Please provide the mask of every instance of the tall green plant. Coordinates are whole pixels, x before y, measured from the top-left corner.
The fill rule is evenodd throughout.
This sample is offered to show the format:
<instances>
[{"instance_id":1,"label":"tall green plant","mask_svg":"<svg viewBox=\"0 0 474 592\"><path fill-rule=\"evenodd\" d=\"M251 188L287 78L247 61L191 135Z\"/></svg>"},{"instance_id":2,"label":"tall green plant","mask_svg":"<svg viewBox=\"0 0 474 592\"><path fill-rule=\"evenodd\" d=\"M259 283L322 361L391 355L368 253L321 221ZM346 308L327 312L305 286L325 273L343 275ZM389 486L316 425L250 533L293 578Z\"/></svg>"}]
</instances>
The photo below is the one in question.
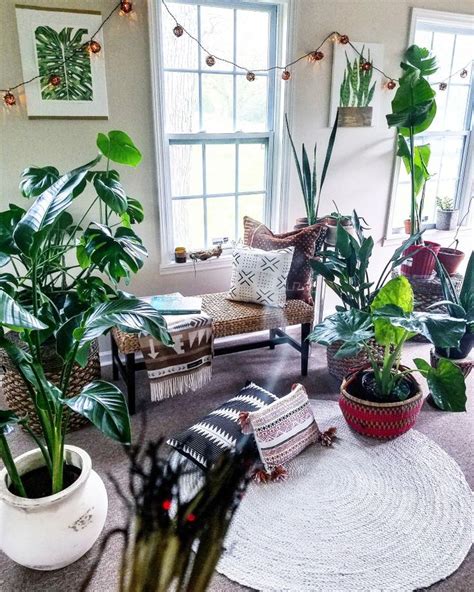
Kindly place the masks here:
<instances>
[{"instance_id":1,"label":"tall green plant","mask_svg":"<svg viewBox=\"0 0 474 592\"><path fill-rule=\"evenodd\" d=\"M105 148L100 134L98 139L99 155L88 163L62 175L53 167L27 169L23 174L20 186L23 195L36 198L27 211L15 206L0 214L0 260L3 265L10 264L12 271L0 274L0 343L24 382L41 426L41 437L35 436L28 426L29 420L5 411L0 414L0 454L18 495L26 494L13 462L5 435L17 423L22 423L41 450L51 478L51 493L58 493L63 487L64 465L64 448L68 417L71 410L83 415L108 436L123 443L130 443L130 421L124 396L115 385L99 380L90 382L77 396L66 398L74 364L86 365L90 343L116 325L132 332L144 331L168 344L172 343L163 318L148 303L120 291L117 281L137 271L143 264L146 252L139 238L131 229L131 204L136 210L138 202L130 202L120 182L118 173L109 167L111 160L134 166L139 160L139 152L129 137L122 132L109 132ZM42 345L46 342L54 345L63 365L59 384L54 385L46 378L42 365ZM84 199L85 211L76 223L66 209L91 185L96 191L88 204ZM82 226L93 206L99 202L101 223L92 223L84 230ZM104 155L108 158L105 170L94 170ZM23 347L9 337L12 332L19 334ZM98 236L108 245L103 249Z\"/></svg>"},{"instance_id":2,"label":"tall green plant","mask_svg":"<svg viewBox=\"0 0 474 592\"><path fill-rule=\"evenodd\" d=\"M411 234L419 233L422 217L422 199L420 205L417 201L418 194L423 191L426 182L430 176L427 168L430 155L430 145L415 146L415 136L425 131L431 124L436 114L435 92L426 78L437 71L436 58L430 55L429 50L413 45L405 51L404 58L400 65L404 72L399 81L399 86L392 102L392 113L386 116L389 127L396 127L398 131L398 146L397 155L402 158L406 168L411 177L411 191L410 208Z\"/></svg>"},{"instance_id":3,"label":"tall green plant","mask_svg":"<svg viewBox=\"0 0 474 592\"><path fill-rule=\"evenodd\" d=\"M336 137L338 124L339 111L337 111L335 119L329 139L318 189L317 170L317 143L315 143L313 151L313 164L311 168L308 156L304 142L302 145L302 157L300 162L290 130L287 116L285 114L285 122L294 158L303 197L309 225L315 224L317 220L321 197L321 193L329 166Z\"/></svg>"}]
</instances>

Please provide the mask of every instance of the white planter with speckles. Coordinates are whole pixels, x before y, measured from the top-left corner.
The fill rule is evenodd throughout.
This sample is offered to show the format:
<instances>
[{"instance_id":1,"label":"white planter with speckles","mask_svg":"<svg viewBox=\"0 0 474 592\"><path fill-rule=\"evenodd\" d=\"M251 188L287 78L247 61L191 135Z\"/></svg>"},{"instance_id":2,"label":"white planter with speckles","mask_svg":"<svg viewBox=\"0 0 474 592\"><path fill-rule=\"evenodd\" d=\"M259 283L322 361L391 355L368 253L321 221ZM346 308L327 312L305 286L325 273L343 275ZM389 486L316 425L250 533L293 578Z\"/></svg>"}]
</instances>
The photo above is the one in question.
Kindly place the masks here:
<instances>
[{"instance_id":1,"label":"white planter with speckles","mask_svg":"<svg viewBox=\"0 0 474 592\"><path fill-rule=\"evenodd\" d=\"M5 469L0 472L0 549L15 562L28 568L40 570L53 570L62 568L74 562L84 555L94 545L102 530L106 519L108 504L107 494L103 481L92 468L91 457L83 450L74 446L65 446L66 462L81 469L80 477L70 486L57 494L37 499L29 499L16 496L8 490L9 479ZM15 463L21 476L26 473L45 465L39 449L35 449L16 458Z\"/></svg>"}]
</instances>

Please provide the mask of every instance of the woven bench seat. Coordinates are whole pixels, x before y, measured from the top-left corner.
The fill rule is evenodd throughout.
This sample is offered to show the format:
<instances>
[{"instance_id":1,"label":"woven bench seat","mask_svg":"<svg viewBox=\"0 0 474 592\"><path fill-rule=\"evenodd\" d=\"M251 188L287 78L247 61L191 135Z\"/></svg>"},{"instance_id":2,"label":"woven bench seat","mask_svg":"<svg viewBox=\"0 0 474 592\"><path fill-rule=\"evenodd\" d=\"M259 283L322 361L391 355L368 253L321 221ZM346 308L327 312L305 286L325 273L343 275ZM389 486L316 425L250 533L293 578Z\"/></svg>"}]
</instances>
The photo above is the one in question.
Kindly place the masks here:
<instances>
[{"instance_id":1,"label":"woven bench seat","mask_svg":"<svg viewBox=\"0 0 474 592\"><path fill-rule=\"evenodd\" d=\"M227 292L202 295L202 311L208 314L213 320L214 338L235 336L265 330L269 331L269 338L253 342L215 348L215 355L238 352L261 347L268 347L273 350L277 344L288 343L301 353L301 373L306 376L308 367L309 345L306 339L311 329L315 309L301 300L288 300L283 308L269 307L252 303L240 302L227 299ZM135 411L135 371L144 368L144 363L135 361L135 354L141 351L137 335L114 328L111 333L113 370L114 380L118 379L119 371L126 382L130 413ZM301 325L301 341L297 341L288 335L283 329L294 325ZM120 354L125 355L125 362L121 361Z\"/></svg>"}]
</instances>

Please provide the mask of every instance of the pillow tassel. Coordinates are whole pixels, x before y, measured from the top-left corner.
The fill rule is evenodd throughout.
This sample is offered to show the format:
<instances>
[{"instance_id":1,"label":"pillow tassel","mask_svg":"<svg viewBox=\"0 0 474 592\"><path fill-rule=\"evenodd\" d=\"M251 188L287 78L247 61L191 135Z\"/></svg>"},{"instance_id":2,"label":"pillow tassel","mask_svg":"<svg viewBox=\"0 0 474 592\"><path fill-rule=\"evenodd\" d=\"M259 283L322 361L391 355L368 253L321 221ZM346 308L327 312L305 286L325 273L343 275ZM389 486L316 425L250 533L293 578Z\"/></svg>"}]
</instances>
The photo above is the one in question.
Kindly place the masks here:
<instances>
[{"instance_id":1,"label":"pillow tassel","mask_svg":"<svg viewBox=\"0 0 474 592\"><path fill-rule=\"evenodd\" d=\"M242 433L245 434L251 434L253 430L251 425L250 420L249 412L240 412L239 417L239 421Z\"/></svg>"},{"instance_id":2,"label":"pillow tassel","mask_svg":"<svg viewBox=\"0 0 474 592\"><path fill-rule=\"evenodd\" d=\"M323 433L320 433L319 436L318 440L320 441L322 446L324 446L328 447L332 446L334 440L337 436L336 435L337 428L335 427L331 427Z\"/></svg>"}]
</instances>

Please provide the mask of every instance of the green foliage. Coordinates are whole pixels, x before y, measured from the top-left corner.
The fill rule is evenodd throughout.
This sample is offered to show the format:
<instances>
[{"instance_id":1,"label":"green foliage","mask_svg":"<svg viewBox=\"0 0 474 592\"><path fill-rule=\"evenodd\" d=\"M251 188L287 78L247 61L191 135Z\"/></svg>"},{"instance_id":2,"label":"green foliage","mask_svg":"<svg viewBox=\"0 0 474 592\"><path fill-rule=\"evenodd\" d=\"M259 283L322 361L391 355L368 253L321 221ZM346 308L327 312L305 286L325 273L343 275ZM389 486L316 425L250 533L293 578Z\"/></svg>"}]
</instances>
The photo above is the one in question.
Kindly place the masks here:
<instances>
[{"instance_id":1,"label":"green foliage","mask_svg":"<svg viewBox=\"0 0 474 592\"><path fill-rule=\"evenodd\" d=\"M435 92L426 78L437 71L436 60L427 49L412 45L406 51L401 66L404 72L399 81L399 85L392 103L392 112L386 116L388 127L396 127L398 131L398 155L402 157L408 172L411 176L411 194L410 215L412 234L416 234L419 230L422 217L422 204L417 204L416 197L424 187L429 175L427 169L429 157L429 145L415 147L415 135L426 131L431 124L436 114L436 107Z\"/></svg>"},{"instance_id":2,"label":"green foliage","mask_svg":"<svg viewBox=\"0 0 474 592\"><path fill-rule=\"evenodd\" d=\"M436 199L436 204L438 209L445 211L453 211L455 207L455 203L453 198L452 197L444 196L443 197L437 196Z\"/></svg>"},{"instance_id":3,"label":"green foliage","mask_svg":"<svg viewBox=\"0 0 474 592\"><path fill-rule=\"evenodd\" d=\"M41 95L43 100L84 101L91 101L93 97L93 91L90 55L84 48L84 43L90 33L87 29L67 27L58 32L49 26L40 26L35 29L36 51L41 87ZM49 78L52 73L61 77L61 82L58 86L54 86L49 83Z\"/></svg>"},{"instance_id":4,"label":"green foliage","mask_svg":"<svg viewBox=\"0 0 474 592\"><path fill-rule=\"evenodd\" d=\"M428 383L433 401L438 408L445 411L456 412L466 411L466 403L467 401L465 380L462 372L458 366L449 360L440 357L436 368L431 367L425 360L419 358L414 360L415 364L420 372L424 375ZM447 392L450 396L445 396Z\"/></svg>"},{"instance_id":5,"label":"green foliage","mask_svg":"<svg viewBox=\"0 0 474 592\"><path fill-rule=\"evenodd\" d=\"M140 162L142 157L140 152L131 139L125 132L115 130L110 132L106 135L99 132L97 139L97 146L103 155L114 162L130 166L137 166Z\"/></svg>"},{"instance_id":6,"label":"green foliage","mask_svg":"<svg viewBox=\"0 0 474 592\"><path fill-rule=\"evenodd\" d=\"M373 69L364 70L361 65L366 62L371 63L370 49L368 50L367 59L363 57L364 51L363 46L360 58L355 58L353 63L351 63L346 53L346 67L344 71L343 78L340 88L340 107L365 107L370 106L374 95L376 83L371 84L373 75Z\"/></svg>"},{"instance_id":7,"label":"green foliage","mask_svg":"<svg viewBox=\"0 0 474 592\"><path fill-rule=\"evenodd\" d=\"M126 403L122 394L115 386L102 381L93 382L71 399L67 398L71 374L75 363L85 366L91 341L108 332L115 324L134 332L144 331L168 344L172 343L163 317L147 303L120 291L116 282L140 270L147 254L144 245L129 225L143 219L143 211L138 201L127 197L117 171L110 170L108 161L106 171L92 170L102 157L98 157L90 162L62 175L52 167L31 167L23 172L20 188L25 197L35 199L27 211L15 206L0 214L0 264L11 264L12 273L0 273L0 343L24 382L41 426L42 437L33 436L42 453L50 473L53 493L61 491L63 483L64 443L68 416L70 408L83 415L110 437L124 443L130 443L130 425ZM42 344L46 341L55 347L63 362L62 373L58 384L54 385L46 379L41 362ZM117 159L137 160L137 150L128 136L126 143L120 131L112 135L110 154ZM0 454L15 485L15 491L23 495L21 479L16 481L15 469L4 433L0 442ZM66 209L88 189L95 191L90 201L80 198L85 211L77 222ZM82 226L95 204L100 204L99 214L102 223L90 223L84 230ZM4 329L20 333L20 346L4 333ZM22 425L28 430L28 418L21 418Z\"/></svg>"},{"instance_id":8,"label":"green foliage","mask_svg":"<svg viewBox=\"0 0 474 592\"><path fill-rule=\"evenodd\" d=\"M287 117L285 114L285 122L293 154L303 196L308 222L311 225L317 222L321 193L329 166L336 137L337 132L339 112L337 112L328 143L320 181L318 190L317 173L317 144L315 143L313 151L313 164L311 169L305 145L302 143L302 157L300 162L290 130Z\"/></svg>"}]
</instances>

